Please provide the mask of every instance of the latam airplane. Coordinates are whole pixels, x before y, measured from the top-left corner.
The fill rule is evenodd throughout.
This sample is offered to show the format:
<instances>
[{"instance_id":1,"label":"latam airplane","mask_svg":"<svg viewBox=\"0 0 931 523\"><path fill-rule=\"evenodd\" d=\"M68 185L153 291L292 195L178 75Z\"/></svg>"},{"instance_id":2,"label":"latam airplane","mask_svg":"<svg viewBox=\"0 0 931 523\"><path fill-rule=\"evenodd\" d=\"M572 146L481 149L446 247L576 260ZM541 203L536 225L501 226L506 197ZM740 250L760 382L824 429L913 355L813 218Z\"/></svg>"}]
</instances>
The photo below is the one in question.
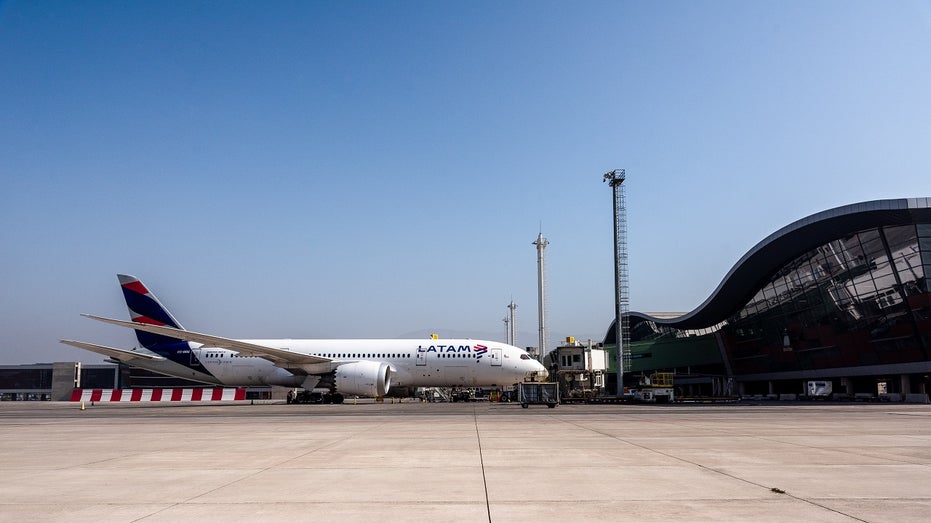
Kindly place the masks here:
<instances>
[{"instance_id":1,"label":"latam airplane","mask_svg":"<svg viewBox=\"0 0 931 523\"><path fill-rule=\"evenodd\" d=\"M137 277L120 274L119 279L132 322L83 314L89 318L134 330L140 346L130 350L110 347L72 340L60 340L65 344L102 354L113 360L164 374L221 386L252 386L273 385L305 389L324 388L329 391L325 400L340 404L345 396L383 397L392 386L421 387L450 387L505 386L531 378L546 376L546 368L520 348L499 342L467 339L429 340L409 339L291 339L237 340L186 330Z\"/></svg>"}]
</instances>

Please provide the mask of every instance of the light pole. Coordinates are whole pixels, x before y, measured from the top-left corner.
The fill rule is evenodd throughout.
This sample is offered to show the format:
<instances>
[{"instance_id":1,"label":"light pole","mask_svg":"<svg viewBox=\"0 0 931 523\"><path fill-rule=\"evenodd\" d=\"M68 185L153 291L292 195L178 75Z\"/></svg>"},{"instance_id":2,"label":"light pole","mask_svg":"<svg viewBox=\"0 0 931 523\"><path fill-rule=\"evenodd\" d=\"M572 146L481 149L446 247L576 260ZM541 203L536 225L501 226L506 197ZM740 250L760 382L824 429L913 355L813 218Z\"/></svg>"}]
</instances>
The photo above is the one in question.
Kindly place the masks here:
<instances>
[{"instance_id":1,"label":"light pole","mask_svg":"<svg viewBox=\"0 0 931 523\"><path fill-rule=\"evenodd\" d=\"M538 238L532 243L537 249L538 275L538 304L539 326L539 344L538 361L542 362L546 349L545 307L545 281L544 252L549 243L542 235L542 231L538 234Z\"/></svg>"},{"instance_id":2,"label":"light pole","mask_svg":"<svg viewBox=\"0 0 931 523\"><path fill-rule=\"evenodd\" d=\"M627 177L624 169L617 169L604 174L603 181L608 182L612 188L613 196L614 227L615 291L615 327L616 349L617 385L617 397L622 397L624 393L624 354L625 346L624 342L625 326L624 317L627 306L627 264L626 233L626 213L623 183Z\"/></svg>"},{"instance_id":3,"label":"light pole","mask_svg":"<svg viewBox=\"0 0 931 523\"><path fill-rule=\"evenodd\" d=\"M509 310L509 339L508 343L511 345L516 345L516 313L515 313L517 306L512 299L507 307Z\"/></svg>"}]
</instances>

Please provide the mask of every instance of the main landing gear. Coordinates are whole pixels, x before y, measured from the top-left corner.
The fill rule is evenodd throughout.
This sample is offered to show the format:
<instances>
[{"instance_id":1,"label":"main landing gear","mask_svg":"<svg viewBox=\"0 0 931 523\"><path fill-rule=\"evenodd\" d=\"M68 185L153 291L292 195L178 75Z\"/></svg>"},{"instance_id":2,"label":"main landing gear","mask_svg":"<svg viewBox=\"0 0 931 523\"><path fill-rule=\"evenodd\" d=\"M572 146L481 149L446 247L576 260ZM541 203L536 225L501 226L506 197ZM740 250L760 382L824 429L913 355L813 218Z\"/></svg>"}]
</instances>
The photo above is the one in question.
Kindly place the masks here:
<instances>
[{"instance_id":1,"label":"main landing gear","mask_svg":"<svg viewBox=\"0 0 931 523\"><path fill-rule=\"evenodd\" d=\"M335 392L331 393L329 392L325 393L312 391L297 391L293 390L288 393L287 404L340 404L344 402L343 395Z\"/></svg>"}]
</instances>

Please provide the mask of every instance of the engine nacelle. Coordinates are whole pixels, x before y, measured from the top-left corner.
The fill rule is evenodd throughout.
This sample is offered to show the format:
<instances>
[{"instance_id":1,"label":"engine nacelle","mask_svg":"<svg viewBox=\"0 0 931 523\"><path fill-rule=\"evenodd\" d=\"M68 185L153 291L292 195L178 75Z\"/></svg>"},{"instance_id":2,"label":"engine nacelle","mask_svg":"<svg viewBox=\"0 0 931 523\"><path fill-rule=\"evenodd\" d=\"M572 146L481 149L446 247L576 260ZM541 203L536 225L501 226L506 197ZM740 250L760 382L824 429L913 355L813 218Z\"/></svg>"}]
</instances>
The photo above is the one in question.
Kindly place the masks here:
<instances>
[{"instance_id":1,"label":"engine nacelle","mask_svg":"<svg viewBox=\"0 0 931 523\"><path fill-rule=\"evenodd\" d=\"M388 363L372 361L361 361L340 365L335 371L334 380L337 392L344 395L354 395L370 397L381 397L387 394L390 387L390 380L391 370Z\"/></svg>"}]
</instances>

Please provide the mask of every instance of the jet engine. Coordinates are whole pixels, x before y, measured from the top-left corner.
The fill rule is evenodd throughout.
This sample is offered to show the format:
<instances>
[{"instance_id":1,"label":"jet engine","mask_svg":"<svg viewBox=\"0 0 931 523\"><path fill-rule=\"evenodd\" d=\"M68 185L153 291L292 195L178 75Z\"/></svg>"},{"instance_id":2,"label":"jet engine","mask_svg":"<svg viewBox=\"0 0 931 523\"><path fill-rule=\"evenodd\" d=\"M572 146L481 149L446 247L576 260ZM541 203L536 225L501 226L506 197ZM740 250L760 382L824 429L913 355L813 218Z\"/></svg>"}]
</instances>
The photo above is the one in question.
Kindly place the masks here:
<instances>
[{"instance_id":1,"label":"jet engine","mask_svg":"<svg viewBox=\"0 0 931 523\"><path fill-rule=\"evenodd\" d=\"M354 395L370 397L382 397L387 393L390 387L390 379L391 371L389 363L373 361L361 361L340 365L335 371L334 382L338 393L345 395Z\"/></svg>"}]
</instances>

